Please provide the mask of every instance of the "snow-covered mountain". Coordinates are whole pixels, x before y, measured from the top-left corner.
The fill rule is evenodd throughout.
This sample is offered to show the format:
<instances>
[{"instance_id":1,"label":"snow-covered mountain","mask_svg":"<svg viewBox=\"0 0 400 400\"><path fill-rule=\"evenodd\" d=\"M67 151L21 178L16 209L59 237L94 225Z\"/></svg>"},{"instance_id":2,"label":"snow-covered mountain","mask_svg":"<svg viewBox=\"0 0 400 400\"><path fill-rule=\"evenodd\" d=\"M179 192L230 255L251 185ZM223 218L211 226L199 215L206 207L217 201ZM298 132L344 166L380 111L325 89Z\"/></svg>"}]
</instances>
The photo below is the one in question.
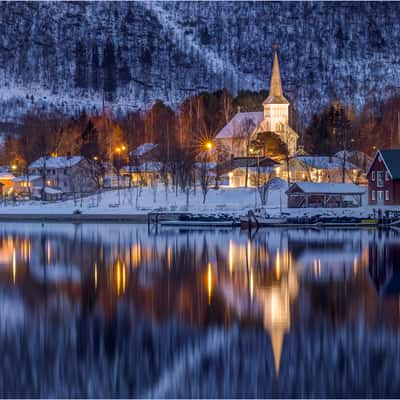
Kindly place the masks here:
<instances>
[{"instance_id":1,"label":"snow-covered mountain","mask_svg":"<svg viewBox=\"0 0 400 400\"><path fill-rule=\"evenodd\" d=\"M297 108L309 116L332 99L339 99L360 107L366 100L383 98L400 91L400 31L397 24L400 19L400 3L299 3L195 2L163 3L149 2L84 3L72 2L14 3L2 2L0 8L0 121L14 120L31 107L58 108L68 113L101 108L104 85L113 101L113 110L119 112L148 107L157 97L173 105L189 95L204 90L212 91L225 87L235 93L241 89L259 90L268 88L272 59L272 42L279 43L281 70L286 95L293 100Z\"/></svg>"}]
</instances>

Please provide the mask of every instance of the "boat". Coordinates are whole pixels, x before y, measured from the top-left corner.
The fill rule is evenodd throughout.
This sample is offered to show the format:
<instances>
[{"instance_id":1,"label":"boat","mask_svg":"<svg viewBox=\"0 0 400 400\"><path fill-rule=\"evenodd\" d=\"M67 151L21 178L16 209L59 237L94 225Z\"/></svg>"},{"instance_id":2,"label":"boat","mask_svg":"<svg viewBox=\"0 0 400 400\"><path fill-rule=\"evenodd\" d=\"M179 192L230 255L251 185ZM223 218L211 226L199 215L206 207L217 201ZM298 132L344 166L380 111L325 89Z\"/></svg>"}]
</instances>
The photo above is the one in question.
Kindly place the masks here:
<instances>
[{"instance_id":1,"label":"boat","mask_svg":"<svg viewBox=\"0 0 400 400\"><path fill-rule=\"evenodd\" d=\"M218 227L234 227L239 225L238 220L234 216L226 214L213 214L209 215L203 214L186 214L184 215L180 215L178 219L170 220L161 220L159 223L164 226L187 227L201 227L205 228Z\"/></svg>"},{"instance_id":2,"label":"boat","mask_svg":"<svg viewBox=\"0 0 400 400\"><path fill-rule=\"evenodd\" d=\"M246 215L240 217L240 226L243 228L253 227L257 227L276 226L285 225L287 222L287 218L279 216L280 217L272 217L265 213L251 211Z\"/></svg>"},{"instance_id":3,"label":"boat","mask_svg":"<svg viewBox=\"0 0 400 400\"><path fill-rule=\"evenodd\" d=\"M208 228L211 227L233 227L237 226L237 222L236 224L235 221L198 221L200 220L194 221L185 221L175 220L172 220L168 221L160 221L160 225L166 226L185 227L197 227L195 228L202 227Z\"/></svg>"}]
</instances>

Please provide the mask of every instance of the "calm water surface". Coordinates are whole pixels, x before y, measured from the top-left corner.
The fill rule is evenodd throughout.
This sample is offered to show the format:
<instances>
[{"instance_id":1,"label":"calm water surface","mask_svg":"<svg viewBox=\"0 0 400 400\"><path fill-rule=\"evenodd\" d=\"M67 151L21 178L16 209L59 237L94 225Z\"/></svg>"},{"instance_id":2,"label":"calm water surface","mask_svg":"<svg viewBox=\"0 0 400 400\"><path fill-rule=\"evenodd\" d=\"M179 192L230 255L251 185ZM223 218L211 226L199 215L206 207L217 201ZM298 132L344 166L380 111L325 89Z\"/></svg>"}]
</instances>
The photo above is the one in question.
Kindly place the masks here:
<instances>
[{"instance_id":1,"label":"calm water surface","mask_svg":"<svg viewBox=\"0 0 400 400\"><path fill-rule=\"evenodd\" d=\"M251 238L239 230L199 231L162 228L158 234L149 234L145 225L113 224L65 224L5 223L0 226L0 349L2 356L0 380L0 396L158 397L367 396L400 397L399 365L400 359L400 233L394 230L317 230L283 229L261 230Z\"/></svg>"}]
</instances>

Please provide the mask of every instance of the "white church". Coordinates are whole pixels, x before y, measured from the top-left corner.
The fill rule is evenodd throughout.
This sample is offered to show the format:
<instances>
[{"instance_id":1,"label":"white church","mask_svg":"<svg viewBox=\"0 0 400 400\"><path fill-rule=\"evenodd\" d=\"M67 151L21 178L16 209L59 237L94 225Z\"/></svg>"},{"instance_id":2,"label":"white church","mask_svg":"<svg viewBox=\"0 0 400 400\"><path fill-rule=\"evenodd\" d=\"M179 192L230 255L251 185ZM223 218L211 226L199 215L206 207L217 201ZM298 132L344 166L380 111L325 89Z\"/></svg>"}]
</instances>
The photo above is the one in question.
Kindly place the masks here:
<instances>
[{"instance_id":1,"label":"white church","mask_svg":"<svg viewBox=\"0 0 400 400\"><path fill-rule=\"evenodd\" d=\"M215 139L218 146L232 157L247 157L251 156L252 151L250 143L256 139L258 133L272 133L278 136L282 142L286 144L288 152L290 156L296 154L298 135L289 125L289 108L290 104L283 94L277 51L275 49L271 79L270 83L269 96L263 101L263 111L257 112L238 112L232 119L217 135ZM265 157L269 154L261 154Z\"/></svg>"}]
</instances>

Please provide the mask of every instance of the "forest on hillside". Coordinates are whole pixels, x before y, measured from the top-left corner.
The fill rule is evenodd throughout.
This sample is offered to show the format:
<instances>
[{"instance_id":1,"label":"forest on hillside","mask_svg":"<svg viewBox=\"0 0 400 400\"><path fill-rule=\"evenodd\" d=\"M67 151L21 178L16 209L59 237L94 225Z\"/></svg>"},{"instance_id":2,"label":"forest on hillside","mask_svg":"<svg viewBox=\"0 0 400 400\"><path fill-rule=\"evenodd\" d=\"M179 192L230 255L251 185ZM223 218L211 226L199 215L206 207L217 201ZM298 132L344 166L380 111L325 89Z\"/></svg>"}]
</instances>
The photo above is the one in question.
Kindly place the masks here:
<instances>
[{"instance_id":1,"label":"forest on hillside","mask_svg":"<svg viewBox=\"0 0 400 400\"><path fill-rule=\"evenodd\" d=\"M17 165L19 171L23 172L30 163L44 155L75 155L80 154L90 159L94 157L100 161L112 160L114 149L123 146L126 150L120 161L128 165L130 152L143 143L157 143L162 151L163 161L189 159L194 160L204 149L204 144L209 141L213 141L217 133L237 112L262 111L262 101L267 95L266 91L257 92L243 91L234 97L226 90L211 93L205 92L186 98L175 110L158 99L149 110L131 112L121 116L114 115L111 109L104 109L103 113L90 114L85 112L73 117L58 112L46 112L35 110L23 116L17 135L7 135L0 147L0 165ZM378 108L366 106L359 112L352 108L337 102L331 104L313 116L309 124L302 131L297 111L292 107L290 115L290 125L300 133L299 144L307 153L317 155L332 155L341 150L358 150L370 155L374 154L377 148L391 148L400 146L400 98L394 97L380 104Z\"/></svg>"},{"instance_id":2,"label":"forest on hillside","mask_svg":"<svg viewBox=\"0 0 400 400\"><path fill-rule=\"evenodd\" d=\"M254 3L242 2L125 2L2 2L0 6L0 121L17 121L27 112L33 109L76 116L83 112L90 114L101 112L103 98L113 103L114 114L121 116L133 111L146 110L158 99L175 109L185 99L204 91L212 92L225 89L236 96L240 90L268 90L272 59L272 43L278 43L284 92L299 112L302 124L306 126L314 113L319 112L334 100L360 111L366 103L377 105L380 101L399 94L400 80L398 57L400 50L400 32L397 28L400 15L399 3L342 2L258 2Z\"/></svg>"}]
</instances>

